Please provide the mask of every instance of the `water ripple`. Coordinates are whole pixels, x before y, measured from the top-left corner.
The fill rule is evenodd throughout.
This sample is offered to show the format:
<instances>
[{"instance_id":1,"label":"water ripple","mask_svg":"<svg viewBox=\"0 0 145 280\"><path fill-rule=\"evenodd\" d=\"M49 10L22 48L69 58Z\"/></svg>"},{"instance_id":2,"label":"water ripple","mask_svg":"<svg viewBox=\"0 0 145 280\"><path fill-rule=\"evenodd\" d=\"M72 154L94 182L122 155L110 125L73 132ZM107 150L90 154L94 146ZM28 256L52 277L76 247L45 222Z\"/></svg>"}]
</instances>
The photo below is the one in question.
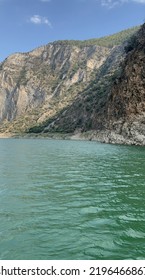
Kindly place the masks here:
<instances>
[{"instance_id":1,"label":"water ripple","mask_svg":"<svg viewBox=\"0 0 145 280\"><path fill-rule=\"evenodd\" d=\"M72 141L66 141L6 139L0 139L0 208L0 259L144 259L145 219L145 190L144 186L145 178L144 172L145 168L145 149L140 147L131 147L115 145L109 145L92 142Z\"/></svg>"}]
</instances>

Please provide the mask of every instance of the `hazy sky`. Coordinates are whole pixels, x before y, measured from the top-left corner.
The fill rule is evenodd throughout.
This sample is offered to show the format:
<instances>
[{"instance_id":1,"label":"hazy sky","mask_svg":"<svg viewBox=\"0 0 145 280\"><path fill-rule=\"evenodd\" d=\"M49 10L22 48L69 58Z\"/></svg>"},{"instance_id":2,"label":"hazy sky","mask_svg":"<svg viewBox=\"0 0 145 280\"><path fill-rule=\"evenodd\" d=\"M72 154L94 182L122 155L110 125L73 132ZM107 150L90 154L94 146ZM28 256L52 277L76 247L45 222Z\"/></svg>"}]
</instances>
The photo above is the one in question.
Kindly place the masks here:
<instances>
[{"instance_id":1,"label":"hazy sky","mask_svg":"<svg viewBox=\"0 0 145 280\"><path fill-rule=\"evenodd\" d=\"M0 0L0 36L1 40L0 47L0 62L9 55L16 52L23 52L31 50L34 48L52 41L63 39L86 39L100 37L114 33L130 27L138 25L143 23L145 19L145 0Z\"/></svg>"}]
</instances>

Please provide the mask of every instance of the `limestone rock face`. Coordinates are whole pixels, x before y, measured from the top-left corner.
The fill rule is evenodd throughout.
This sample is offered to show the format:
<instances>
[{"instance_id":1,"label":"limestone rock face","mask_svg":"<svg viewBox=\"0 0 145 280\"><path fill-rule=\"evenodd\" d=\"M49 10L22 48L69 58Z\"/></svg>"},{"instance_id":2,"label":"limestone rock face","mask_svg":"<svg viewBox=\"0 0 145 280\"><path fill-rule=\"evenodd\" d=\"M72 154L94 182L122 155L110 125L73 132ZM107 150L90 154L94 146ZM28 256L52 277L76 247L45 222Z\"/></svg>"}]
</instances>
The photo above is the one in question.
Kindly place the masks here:
<instances>
[{"instance_id":1,"label":"limestone rock face","mask_svg":"<svg viewBox=\"0 0 145 280\"><path fill-rule=\"evenodd\" d=\"M136 38L133 38L128 47L128 52L125 60L122 66L122 72L119 78L114 83L111 88L109 100L107 106L107 117L109 124L110 131L111 129L122 135L126 140L126 141L130 141L135 144L141 144L145 145L145 23L137 33Z\"/></svg>"},{"instance_id":2,"label":"limestone rock face","mask_svg":"<svg viewBox=\"0 0 145 280\"><path fill-rule=\"evenodd\" d=\"M44 120L48 117L54 114L71 102L78 92L84 88L91 80L94 72L103 64L110 52L110 48L102 47L93 45L86 47L72 46L64 42L56 42L46 45L28 53L19 53L9 56L4 62L0 64L0 120L1 124L5 122L11 122L11 129L16 127L18 124L18 131L22 126L17 122L23 123L23 129L28 126L38 123ZM1 130L5 129L3 125L1 125Z\"/></svg>"},{"instance_id":3,"label":"limestone rock face","mask_svg":"<svg viewBox=\"0 0 145 280\"><path fill-rule=\"evenodd\" d=\"M121 42L122 32L119 38L119 44L114 43L110 45L109 40L114 40L114 36L104 38L101 45L86 41L82 44L75 41L58 41L36 49L27 53L19 53L11 55L0 64L0 132L27 132L44 133L49 132L82 133L87 131L91 131L91 135L90 139L97 139L104 142L111 143L145 144L145 24L129 41Z\"/></svg>"},{"instance_id":4,"label":"limestone rock face","mask_svg":"<svg viewBox=\"0 0 145 280\"><path fill-rule=\"evenodd\" d=\"M74 102L63 111L58 114L45 126L44 131L57 131L74 132L78 133L87 131L91 131L91 135L90 139L97 139L97 140L109 143L131 144L138 145L145 145L145 23L138 32L130 39L128 43L118 47L113 48L104 62L100 67L95 78L91 81L89 85L74 101ZM93 64L92 60L88 60L87 65L91 68Z\"/></svg>"}]
</instances>

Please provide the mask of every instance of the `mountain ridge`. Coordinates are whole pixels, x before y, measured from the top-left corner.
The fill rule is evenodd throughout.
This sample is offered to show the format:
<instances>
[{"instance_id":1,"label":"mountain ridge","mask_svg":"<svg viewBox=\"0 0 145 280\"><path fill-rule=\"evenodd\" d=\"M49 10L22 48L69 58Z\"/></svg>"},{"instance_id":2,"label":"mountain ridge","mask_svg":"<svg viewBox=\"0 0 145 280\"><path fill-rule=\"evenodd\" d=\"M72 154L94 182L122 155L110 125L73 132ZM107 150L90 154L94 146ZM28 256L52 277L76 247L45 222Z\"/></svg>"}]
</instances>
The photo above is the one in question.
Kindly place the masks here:
<instances>
[{"instance_id":1,"label":"mountain ridge","mask_svg":"<svg viewBox=\"0 0 145 280\"><path fill-rule=\"evenodd\" d=\"M120 132L114 128L118 120L112 118L113 113L112 106L116 110L117 104L112 101L116 98L111 96L118 90L114 84L118 84L123 74L129 53L133 52L134 47L130 41L135 42L137 38L141 37L141 31L136 27L131 30L130 34L127 32L122 39L118 39L117 34L113 35L113 39L107 36L109 40L114 40L111 46L109 41L108 46L95 45L94 39L88 47L85 42L71 41L60 41L48 44L26 53L22 54L14 54L9 57L0 64L0 79L1 83L0 94L0 117L1 121L0 132L11 132L15 133L30 132L41 133L45 134L48 132L74 133L92 131L92 140L95 134L97 139L105 142L134 143L143 144L143 133L140 141L132 135L123 136L120 127ZM121 45L115 45L116 40L122 40ZM106 44L106 36L103 42Z\"/></svg>"}]
</instances>

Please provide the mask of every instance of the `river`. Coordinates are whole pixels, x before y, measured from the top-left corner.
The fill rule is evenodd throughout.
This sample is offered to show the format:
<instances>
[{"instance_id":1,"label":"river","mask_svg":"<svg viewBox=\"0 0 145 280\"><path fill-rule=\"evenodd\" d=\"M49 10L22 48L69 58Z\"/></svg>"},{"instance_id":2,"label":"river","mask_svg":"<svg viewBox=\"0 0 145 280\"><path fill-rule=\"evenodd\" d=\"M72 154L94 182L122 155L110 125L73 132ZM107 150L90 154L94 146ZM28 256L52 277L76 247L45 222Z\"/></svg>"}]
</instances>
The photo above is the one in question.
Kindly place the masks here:
<instances>
[{"instance_id":1,"label":"river","mask_svg":"<svg viewBox=\"0 0 145 280\"><path fill-rule=\"evenodd\" d=\"M9 259L60 260L69 259L83 260L140 259L145 259L145 149L144 147L112 145L86 141L72 141L37 139L0 139L0 259L6 260Z\"/></svg>"}]
</instances>

